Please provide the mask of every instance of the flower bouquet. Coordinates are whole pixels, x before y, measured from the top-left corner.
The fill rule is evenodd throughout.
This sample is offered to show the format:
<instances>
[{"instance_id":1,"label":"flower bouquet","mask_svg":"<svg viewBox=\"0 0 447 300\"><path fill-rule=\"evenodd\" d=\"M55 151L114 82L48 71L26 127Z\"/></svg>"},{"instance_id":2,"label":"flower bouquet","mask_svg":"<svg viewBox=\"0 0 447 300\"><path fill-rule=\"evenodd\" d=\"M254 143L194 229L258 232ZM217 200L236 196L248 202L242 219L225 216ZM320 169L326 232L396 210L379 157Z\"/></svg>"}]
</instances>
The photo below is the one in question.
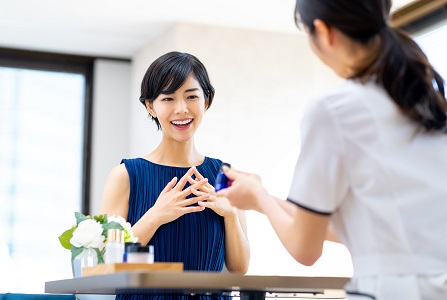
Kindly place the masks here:
<instances>
[{"instance_id":1,"label":"flower bouquet","mask_svg":"<svg viewBox=\"0 0 447 300\"><path fill-rule=\"evenodd\" d=\"M125 242L137 242L138 239L133 236L133 234L130 223L126 222L124 218L120 216L116 217L114 216L108 217L107 214L96 215L92 217L75 211L76 224L69 229L63 232L59 238L61 245L65 248L71 251L71 258L73 262L76 257L86 255L86 253L94 251L96 255L95 263L89 263L92 264L100 264L104 263L105 245L107 241L108 233L108 229L119 229L124 231Z\"/></svg>"}]
</instances>

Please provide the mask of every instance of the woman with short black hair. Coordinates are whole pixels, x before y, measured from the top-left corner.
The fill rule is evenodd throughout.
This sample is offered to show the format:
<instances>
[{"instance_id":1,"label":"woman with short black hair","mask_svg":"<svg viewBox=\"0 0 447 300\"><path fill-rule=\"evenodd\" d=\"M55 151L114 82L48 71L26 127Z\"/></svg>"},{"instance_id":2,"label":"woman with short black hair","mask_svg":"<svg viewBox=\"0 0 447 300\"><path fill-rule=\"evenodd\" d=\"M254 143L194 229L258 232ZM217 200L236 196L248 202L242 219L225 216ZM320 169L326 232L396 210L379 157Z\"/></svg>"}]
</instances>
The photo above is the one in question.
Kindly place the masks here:
<instances>
[{"instance_id":1,"label":"woman with short black hair","mask_svg":"<svg viewBox=\"0 0 447 300\"><path fill-rule=\"evenodd\" d=\"M222 271L224 264L230 272L246 273L248 268L250 252L246 229L245 213L230 205L225 197L217 197L213 186L222 161L217 159L204 156L197 151L194 141L194 135L213 100L215 92L204 66L196 57L188 53L170 52L160 57L150 65L142 81L140 100L157 126L162 132L162 140L156 149L142 157L122 160L121 164L112 170L105 186L101 213L123 216L132 226L133 233L143 245L154 245L155 262L183 262L185 270L216 272ZM117 299L215 299L220 297L201 295L195 296L183 295L176 296L163 295L118 295Z\"/></svg>"}]
</instances>

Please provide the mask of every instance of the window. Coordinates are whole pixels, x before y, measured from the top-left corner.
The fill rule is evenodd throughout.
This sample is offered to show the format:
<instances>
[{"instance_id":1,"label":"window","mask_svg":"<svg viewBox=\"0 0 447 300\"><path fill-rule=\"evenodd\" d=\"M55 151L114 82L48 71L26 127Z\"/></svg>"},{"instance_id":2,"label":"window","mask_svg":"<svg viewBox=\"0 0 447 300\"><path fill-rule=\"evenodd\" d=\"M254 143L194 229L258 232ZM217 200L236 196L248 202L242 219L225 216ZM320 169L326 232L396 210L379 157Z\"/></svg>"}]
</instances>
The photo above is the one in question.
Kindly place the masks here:
<instances>
[{"instance_id":1,"label":"window","mask_svg":"<svg viewBox=\"0 0 447 300\"><path fill-rule=\"evenodd\" d=\"M70 252L60 246L57 238L66 228L60 225L74 218L73 211L88 211L88 181L88 157L90 122L90 85L93 62L89 59L80 62L67 56L54 56L7 50L0 50L0 208L0 270L1 292L44 293L44 281L71 277Z\"/></svg>"},{"instance_id":2,"label":"window","mask_svg":"<svg viewBox=\"0 0 447 300\"><path fill-rule=\"evenodd\" d=\"M412 36L426 54L430 62L445 80L447 77L447 62L445 58L444 50L447 46L447 42L445 38L447 34L447 4L443 1L421 0L417 1L411 1L406 5L393 12L391 16L391 24L401 29Z\"/></svg>"},{"instance_id":3,"label":"window","mask_svg":"<svg viewBox=\"0 0 447 300\"><path fill-rule=\"evenodd\" d=\"M445 55L445 49L447 49L447 41L445 37L447 37L447 21L443 21L445 22L438 23L435 27L421 33L415 37L415 40L426 54L430 62L445 80L447 80L447 61Z\"/></svg>"}]
</instances>

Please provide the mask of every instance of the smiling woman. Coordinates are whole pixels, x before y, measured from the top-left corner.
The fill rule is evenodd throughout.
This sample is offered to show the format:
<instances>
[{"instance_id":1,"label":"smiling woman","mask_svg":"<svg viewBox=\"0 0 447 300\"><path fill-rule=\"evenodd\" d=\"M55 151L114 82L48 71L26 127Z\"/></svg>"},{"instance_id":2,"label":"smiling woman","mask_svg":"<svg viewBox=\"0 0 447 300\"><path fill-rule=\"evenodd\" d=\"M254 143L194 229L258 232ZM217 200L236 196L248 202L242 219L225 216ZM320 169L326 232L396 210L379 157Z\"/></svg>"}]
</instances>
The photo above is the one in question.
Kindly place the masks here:
<instances>
[{"instance_id":1,"label":"smiling woman","mask_svg":"<svg viewBox=\"0 0 447 300\"><path fill-rule=\"evenodd\" d=\"M135 235L143 245L154 245L156 262L183 262L185 270L221 272L225 264L229 271L243 273L247 272L250 254L244 212L230 205L225 197L217 197L213 186L222 160L206 157L197 151L194 142L194 135L213 100L214 90L204 66L196 57L186 53L170 52L160 57L150 65L142 81L140 101L146 108L151 118L162 132L162 140L156 149L142 157L130 159L123 159L121 164L112 170L105 186L102 205L102 213L122 216L131 224ZM175 296L163 296L164 299L176 299ZM124 295L117 295L118 298L128 298ZM206 299L212 296L199 296ZM154 296L147 295L148 300Z\"/></svg>"},{"instance_id":2,"label":"smiling woman","mask_svg":"<svg viewBox=\"0 0 447 300\"><path fill-rule=\"evenodd\" d=\"M209 96L206 99L201 85L197 80L194 75L188 75L186 79L178 89L173 92L169 90L173 88L162 91L158 97L151 101L145 98L144 103L149 113L152 118L164 132L170 134L164 134L163 137L168 138L168 137L186 141L191 139L200 124L206 108L208 108L212 100Z\"/></svg>"}]
</instances>

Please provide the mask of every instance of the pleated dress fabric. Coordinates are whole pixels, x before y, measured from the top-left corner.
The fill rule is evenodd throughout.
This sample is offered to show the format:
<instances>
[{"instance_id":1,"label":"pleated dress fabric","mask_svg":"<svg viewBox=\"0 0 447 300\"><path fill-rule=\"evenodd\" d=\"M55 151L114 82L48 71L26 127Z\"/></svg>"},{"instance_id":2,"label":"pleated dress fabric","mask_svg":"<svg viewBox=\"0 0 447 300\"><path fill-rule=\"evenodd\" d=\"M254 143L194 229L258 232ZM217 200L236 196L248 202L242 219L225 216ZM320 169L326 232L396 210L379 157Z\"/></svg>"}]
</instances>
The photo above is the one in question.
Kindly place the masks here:
<instances>
[{"instance_id":1,"label":"pleated dress fabric","mask_svg":"<svg viewBox=\"0 0 447 300\"><path fill-rule=\"evenodd\" d=\"M225 240L224 219L212 210L208 208L200 212L186 214L173 221L159 227L147 245L154 245L154 262L183 262L185 271L190 270L212 272L221 272L224 264ZM176 167L160 165L142 158L122 159L129 175L130 182L129 209L127 219L132 226L153 206L164 188L175 176L179 179L188 171L188 167ZM176 291L171 293L148 291L143 295L117 295L116 299L124 300L155 299L171 300L188 299L228 299L228 297L218 296L192 295L184 295ZM209 183L214 186L216 176L221 164L221 160L205 157L204 163L196 167L199 173L208 179Z\"/></svg>"}]
</instances>

